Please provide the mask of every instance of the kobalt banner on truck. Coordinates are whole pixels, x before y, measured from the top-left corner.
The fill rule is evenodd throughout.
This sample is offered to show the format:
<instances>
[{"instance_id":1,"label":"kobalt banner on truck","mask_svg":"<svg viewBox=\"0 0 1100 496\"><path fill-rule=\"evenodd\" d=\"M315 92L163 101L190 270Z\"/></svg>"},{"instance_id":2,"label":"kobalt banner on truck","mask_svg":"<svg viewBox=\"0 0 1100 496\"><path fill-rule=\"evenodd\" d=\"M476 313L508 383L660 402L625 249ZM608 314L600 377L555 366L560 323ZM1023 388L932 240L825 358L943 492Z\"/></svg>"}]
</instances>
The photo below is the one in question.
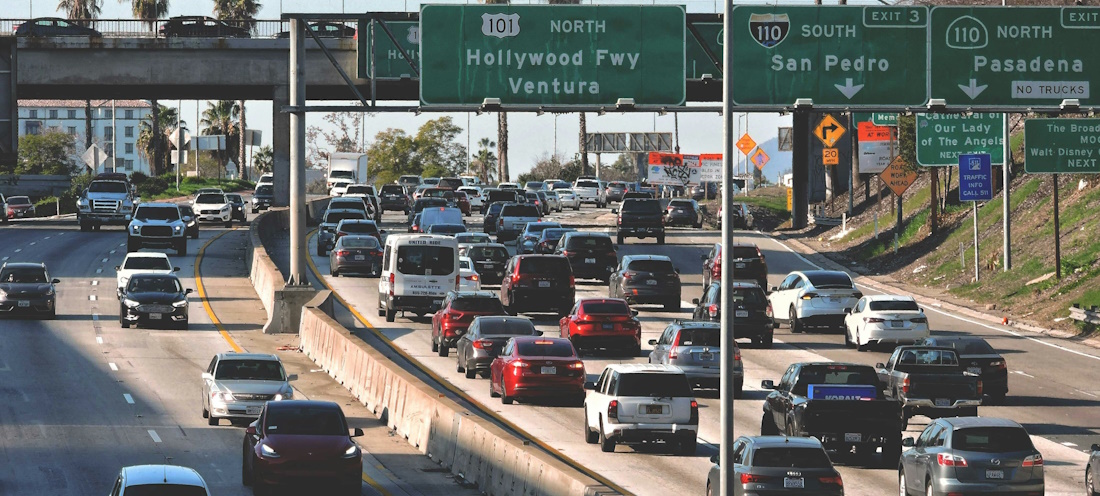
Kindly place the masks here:
<instances>
[{"instance_id":1,"label":"kobalt banner on truck","mask_svg":"<svg viewBox=\"0 0 1100 496\"><path fill-rule=\"evenodd\" d=\"M424 5L420 12L422 72L420 82L421 102L426 105L453 104L481 105L486 98L499 98L502 104L545 105L614 105L619 98L633 98L636 105L682 105L686 98L685 63L685 12L682 6L598 6Z\"/></svg>"}]
</instances>

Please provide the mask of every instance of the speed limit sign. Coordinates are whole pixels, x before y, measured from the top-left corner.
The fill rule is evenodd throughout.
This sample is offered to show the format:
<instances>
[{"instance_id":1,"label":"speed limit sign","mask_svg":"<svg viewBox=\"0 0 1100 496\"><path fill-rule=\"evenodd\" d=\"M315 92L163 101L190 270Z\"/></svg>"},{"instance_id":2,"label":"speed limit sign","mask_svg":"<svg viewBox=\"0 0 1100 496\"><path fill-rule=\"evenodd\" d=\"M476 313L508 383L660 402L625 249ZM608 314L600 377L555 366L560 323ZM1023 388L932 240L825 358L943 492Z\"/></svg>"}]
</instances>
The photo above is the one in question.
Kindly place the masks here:
<instances>
[{"instance_id":1,"label":"speed limit sign","mask_svg":"<svg viewBox=\"0 0 1100 496\"><path fill-rule=\"evenodd\" d=\"M822 161L824 165L839 165L839 154L837 149L833 148L824 148L822 151Z\"/></svg>"}]
</instances>

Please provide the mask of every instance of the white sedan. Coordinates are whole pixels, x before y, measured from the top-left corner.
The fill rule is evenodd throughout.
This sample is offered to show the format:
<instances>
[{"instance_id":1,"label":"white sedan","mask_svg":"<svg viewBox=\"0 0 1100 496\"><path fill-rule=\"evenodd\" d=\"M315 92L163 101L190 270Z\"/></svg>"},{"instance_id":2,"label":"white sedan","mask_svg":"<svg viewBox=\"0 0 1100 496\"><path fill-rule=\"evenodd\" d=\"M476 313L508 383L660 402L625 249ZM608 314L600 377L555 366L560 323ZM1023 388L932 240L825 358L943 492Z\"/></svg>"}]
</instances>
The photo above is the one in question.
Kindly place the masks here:
<instances>
[{"instance_id":1,"label":"white sedan","mask_svg":"<svg viewBox=\"0 0 1100 496\"><path fill-rule=\"evenodd\" d=\"M225 194L217 193L203 193L198 195L193 202L192 208L195 213L197 222L223 222L226 227L231 227L232 223L232 216L233 208Z\"/></svg>"},{"instance_id":2,"label":"white sedan","mask_svg":"<svg viewBox=\"0 0 1100 496\"><path fill-rule=\"evenodd\" d=\"M353 182L349 180L347 181L338 181L334 182L329 192L329 196L342 196L346 193L348 189L353 183Z\"/></svg>"},{"instance_id":3,"label":"white sedan","mask_svg":"<svg viewBox=\"0 0 1100 496\"><path fill-rule=\"evenodd\" d=\"M561 208L571 208L574 210L579 210L581 203L580 199L572 189L556 189L556 190Z\"/></svg>"},{"instance_id":4,"label":"white sedan","mask_svg":"<svg viewBox=\"0 0 1100 496\"><path fill-rule=\"evenodd\" d=\"M131 252L126 255L121 265L115 267L116 271L117 285L116 293L121 298L122 289L126 287L130 279L134 274L141 273L168 274L179 271L180 267L173 267L167 255L159 252Z\"/></svg>"},{"instance_id":5,"label":"white sedan","mask_svg":"<svg viewBox=\"0 0 1100 496\"><path fill-rule=\"evenodd\" d=\"M845 309L854 308L856 301L864 295L856 287L846 272L823 270L792 271L778 287L772 289L768 296L769 302L773 308L776 320L789 324L792 333L799 333L811 328L841 328L846 316Z\"/></svg>"},{"instance_id":6,"label":"white sedan","mask_svg":"<svg viewBox=\"0 0 1100 496\"><path fill-rule=\"evenodd\" d=\"M477 291L481 289L481 278L474 268L472 260L468 257L463 256L459 258L460 270L460 281L458 291Z\"/></svg>"},{"instance_id":7,"label":"white sedan","mask_svg":"<svg viewBox=\"0 0 1100 496\"><path fill-rule=\"evenodd\" d=\"M850 347L855 347L860 351L864 351L872 344L886 344L893 345L910 344L930 336L927 317L912 297L891 295L870 295L862 297L845 317L845 343Z\"/></svg>"}]
</instances>

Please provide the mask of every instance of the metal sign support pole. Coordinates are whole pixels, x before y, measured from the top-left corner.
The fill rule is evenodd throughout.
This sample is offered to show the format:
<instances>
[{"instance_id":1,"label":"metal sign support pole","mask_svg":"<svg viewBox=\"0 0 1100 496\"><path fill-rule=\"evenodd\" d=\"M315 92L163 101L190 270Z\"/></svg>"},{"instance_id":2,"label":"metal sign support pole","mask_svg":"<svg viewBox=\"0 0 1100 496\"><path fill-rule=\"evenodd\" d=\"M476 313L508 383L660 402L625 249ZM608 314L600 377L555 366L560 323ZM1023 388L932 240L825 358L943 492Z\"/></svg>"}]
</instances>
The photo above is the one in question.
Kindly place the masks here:
<instances>
[{"instance_id":1,"label":"metal sign support pole","mask_svg":"<svg viewBox=\"0 0 1100 496\"><path fill-rule=\"evenodd\" d=\"M978 216L977 201L972 202L973 208L974 241L975 248L974 265L975 283L979 282L979 267L980 263L979 250L978 223Z\"/></svg>"},{"instance_id":2,"label":"metal sign support pole","mask_svg":"<svg viewBox=\"0 0 1100 496\"><path fill-rule=\"evenodd\" d=\"M1060 234L1059 205L1059 175L1056 173L1051 175L1054 181L1053 194L1055 251L1056 278L1061 279L1062 275L1061 266Z\"/></svg>"},{"instance_id":3,"label":"metal sign support pole","mask_svg":"<svg viewBox=\"0 0 1100 496\"><path fill-rule=\"evenodd\" d=\"M305 243L306 227L305 210L306 206L305 161L305 111L297 110L290 114L290 269L287 285L304 285L308 283L305 271L306 263L306 250ZM300 107L305 105L305 81L303 67L305 60L305 21L293 17L290 21L290 55L289 59L290 105Z\"/></svg>"},{"instance_id":4,"label":"metal sign support pole","mask_svg":"<svg viewBox=\"0 0 1100 496\"><path fill-rule=\"evenodd\" d=\"M720 469L719 494L732 494L734 482L733 445L736 437L734 430L734 391L735 385L732 374L736 364L733 350L736 345L734 338L734 323L728 312L722 312L720 323L722 358L720 373L720 416L721 420L719 458ZM732 106L732 95L733 77L728 77L723 78L723 162L722 175L723 184L721 200L723 216L730 217L734 207L732 186L734 175L733 170L737 156L734 143L735 117ZM722 224L721 279L723 288L730 288L734 277L730 254L733 238L733 221L726 221ZM733 1L725 1L724 21L723 67L732 67L732 31L730 22L733 10ZM727 289L722 291L722 308L730 309L734 308L732 300L733 293Z\"/></svg>"},{"instance_id":5,"label":"metal sign support pole","mask_svg":"<svg viewBox=\"0 0 1100 496\"><path fill-rule=\"evenodd\" d=\"M1011 156L1011 149L1009 141L1009 131L1010 119L1007 113L1004 116L1004 126L1002 132L1003 153L1004 163L1002 167L1003 193L1002 209L1003 225L1003 269L1006 273L1011 267L1011 232L1010 209L1010 169L1012 161Z\"/></svg>"}]
</instances>

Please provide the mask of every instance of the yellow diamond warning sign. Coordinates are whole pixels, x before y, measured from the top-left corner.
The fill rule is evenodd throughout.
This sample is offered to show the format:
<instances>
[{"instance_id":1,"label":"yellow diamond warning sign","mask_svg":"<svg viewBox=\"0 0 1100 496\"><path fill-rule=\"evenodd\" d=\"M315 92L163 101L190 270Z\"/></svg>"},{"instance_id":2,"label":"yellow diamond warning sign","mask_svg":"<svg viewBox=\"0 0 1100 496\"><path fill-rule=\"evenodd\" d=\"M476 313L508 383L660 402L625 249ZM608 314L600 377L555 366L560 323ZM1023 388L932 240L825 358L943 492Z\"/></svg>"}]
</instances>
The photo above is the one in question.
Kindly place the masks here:
<instances>
[{"instance_id":1,"label":"yellow diamond warning sign","mask_svg":"<svg viewBox=\"0 0 1100 496\"><path fill-rule=\"evenodd\" d=\"M825 114L824 117L814 129L814 135L827 147L832 148L835 144L844 134L847 130L830 114Z\"/></svg>"},{"instance_id":2,"label":"yellow diamond warning sign","mask_svg":"<svg viewBox=\"0 0 1100 496\"><path fill-rule=\"evenodd\" d=\"M905 162L900 156L896 156L879 176L896 195L900 196L909 188L919 175L914 171L907 168Z\"/></svg>"}]
</instances>

